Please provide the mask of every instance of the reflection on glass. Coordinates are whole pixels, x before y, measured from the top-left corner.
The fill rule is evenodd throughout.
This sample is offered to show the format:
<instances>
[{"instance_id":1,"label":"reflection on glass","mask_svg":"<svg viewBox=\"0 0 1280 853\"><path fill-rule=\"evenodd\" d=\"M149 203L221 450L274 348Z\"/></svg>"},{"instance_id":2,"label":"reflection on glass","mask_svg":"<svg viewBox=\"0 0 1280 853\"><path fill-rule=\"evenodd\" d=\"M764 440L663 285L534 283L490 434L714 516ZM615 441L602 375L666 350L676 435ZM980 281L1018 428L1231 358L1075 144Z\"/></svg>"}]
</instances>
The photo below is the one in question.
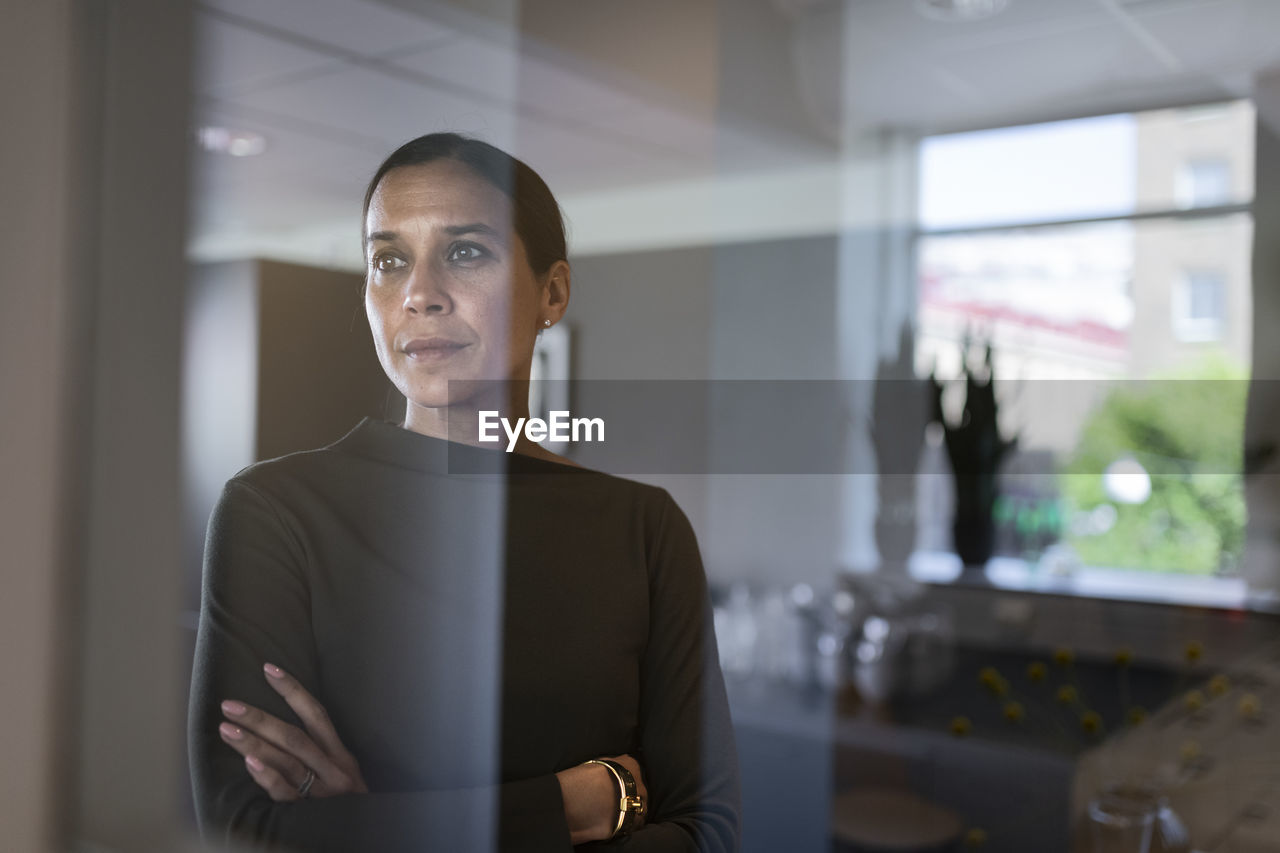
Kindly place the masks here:
<instances>
[{"instance_id":1,"label":"reflection on glass","mask_svg":"<svg viewBox=\"0 0 1280 853\"><path fill-rule=\"evenodd\" d=\"M1120 215L1134 211L1134 177L1136 169L1137 125L1134 115L1118 115L931 137L923 141L920 154L920 222L927 229L1058 220Z\"/></svg>"},{"instance_id":2,"label":"reflection on glass","mask_svg":"<svg viewBox=\"0 0 1280 853\"><path fill-rule=\"evenodd\" d=\"M1250 358L1252 305L1250 261L1253 217L1242 213L1193 220L1160 219L1001 230L920 237L917 245L918 291L917 373L936 367L940 376L958 375L961 344L967 331L992 341L997 375L1014 379L1196 378L1222 360L1244 375Z\"/></svg>"},{"instance_id":3,"label":"reflection on glass","mask_svg":"<svg viewBox=\"0 0 1280 853\"><path fill-rule=\"evenodd\" d=\"M1245 519L1240 450L1252 341L1251 216L1245 212L1196 218L1156 218L926 235L917 240L918 310L915 368L945 379L963 375L967 338L991 342L1005 433L1019 435L1019 454L1008 464L997 508L998 554L1031 560L1060 541L1086 566L1212 575L1233 574L1242 554ZM1119 500L1102 475L1127 459L1150 473L1150 486L1142 500ZM1167 184L1174 187L1176 170L1170 167Z\"/></svg>"},{"instance_id":4,"label":"reflection on glass","mask_svg":"<svg viewBox=\"0 0 1280 853\"><path fill-rule=\"evenodd\" d=\"M919 206L921 227L930 230L1113 217L1165 210L1182 210L1248 203L1253 196L1255 108L1248 100L1188 108L1156 110L927 137L920 146Z\"/></svg>"},{"instance_id":5,"label":"reflection on glass","mask_svg":"<svg viewBox=\"0 0 1280 853\"><path fill-rule=\"evenodd\" d=\"M1158 796L1151 790L1142 786L1121 785L1108 788L1091 801L1088 808L1093 853L1148 853L1160 804Z\"/></svg>"}]
</instances>

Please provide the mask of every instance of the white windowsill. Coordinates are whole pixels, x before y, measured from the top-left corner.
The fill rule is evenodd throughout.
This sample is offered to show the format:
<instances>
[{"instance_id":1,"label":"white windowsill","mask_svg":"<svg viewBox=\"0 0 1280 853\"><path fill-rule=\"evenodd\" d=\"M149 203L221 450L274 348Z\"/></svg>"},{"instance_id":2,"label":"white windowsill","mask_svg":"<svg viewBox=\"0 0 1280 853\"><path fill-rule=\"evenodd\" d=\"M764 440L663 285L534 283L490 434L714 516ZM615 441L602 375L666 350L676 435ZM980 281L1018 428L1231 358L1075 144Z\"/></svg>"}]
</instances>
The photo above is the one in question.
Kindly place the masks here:
<instances>
[{"instance_id":1,"label":"white windowsill","mask_svg":"<svg viewBox=\"0 0 1280 853\"><path fill-rule=\"evenodd\" d=\"M1082 567L1067 575L1047 573L1021 559L1005 557L994 557L980 573L962 573L962 561L953 553L916 551L908 561L908 571L913 578L921 583L971 585L1009 591L1044 593L1130 601L1229 609L1277 610L1275 603L1250 596L1245 579L1174 574L1092 567Z\"/></svg>"}]
</instances>

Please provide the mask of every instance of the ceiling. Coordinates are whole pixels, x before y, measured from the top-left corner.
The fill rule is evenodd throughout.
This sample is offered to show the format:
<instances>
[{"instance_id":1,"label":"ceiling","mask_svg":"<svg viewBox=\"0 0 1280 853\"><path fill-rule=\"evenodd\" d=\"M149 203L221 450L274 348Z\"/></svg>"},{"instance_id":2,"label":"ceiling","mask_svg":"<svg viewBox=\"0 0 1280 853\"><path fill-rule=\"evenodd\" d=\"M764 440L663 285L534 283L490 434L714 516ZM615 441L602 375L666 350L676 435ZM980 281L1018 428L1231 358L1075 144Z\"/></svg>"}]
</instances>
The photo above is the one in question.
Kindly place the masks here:
<instances>
[{"instance_id":1,"label":"ceiling","mask_svg":"<svg viewBox=\"0 0 1280 853\"><path fill-rule=\"evenodd\" d=\"M975 25L925 21L907 0L853 0L841 50L850 59L843 92L821 83L831 78L821 66L831 61L829 6L809 16L800 24L799 53L814 56L806 62L806 87L816 91L820 111L838 111L868 123L939 129L975 128L1005 122L1067 117L1250 95L1254 75L1280 61L1280 3L1273 0L1012 0L1004 13Z\"/></svg>"},{"instance_id":2,"label":"ceiling","mask_svg":"<svg viewBox=\"0 0 1280 853\"><path fill-rule=\"evenodd\" d=\"M207 0L197 5L196 123L254 131L267 138L266 153L248 158L201 152L195 159L191 253L197 261L266 255L330 266L359 266L358 207L368 175L390 150L413 135L447 129L476 134L517 154L545 176L573 216L574 199L767 175L838 161L853 139L885 128L918 131L959 129L1249 95L1255 74L1280 62L1280 3L1275 0L1012 0L1008 11L987 21L965 24L931 21L916 13L911 0L591 0L455 0ZM760 216L769 216L769 199L759 198Z\"/></svg>"}]
</instances>

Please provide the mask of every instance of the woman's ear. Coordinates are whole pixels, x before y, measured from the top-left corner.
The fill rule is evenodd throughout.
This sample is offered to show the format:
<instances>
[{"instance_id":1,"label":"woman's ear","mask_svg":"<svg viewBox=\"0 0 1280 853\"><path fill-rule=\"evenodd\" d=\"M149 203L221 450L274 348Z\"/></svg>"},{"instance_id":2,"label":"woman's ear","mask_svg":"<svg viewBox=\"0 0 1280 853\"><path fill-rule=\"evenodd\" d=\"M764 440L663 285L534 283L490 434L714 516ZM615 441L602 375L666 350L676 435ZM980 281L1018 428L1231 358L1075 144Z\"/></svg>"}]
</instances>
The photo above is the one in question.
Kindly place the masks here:
<instances>
[{"instance_id":1,"label":"woman's ear","mask_svg":"<svg viewBox=\"0 0 1280 853\"><path fill-rule=\"evenodd\" d=\"M558 322L566 312L569 300L571 287L571 271L568 262L564 260L559 260L552 264L546 275L543 290L543 317L550 320L552 324Z\"/></svg>"}]
</instances>

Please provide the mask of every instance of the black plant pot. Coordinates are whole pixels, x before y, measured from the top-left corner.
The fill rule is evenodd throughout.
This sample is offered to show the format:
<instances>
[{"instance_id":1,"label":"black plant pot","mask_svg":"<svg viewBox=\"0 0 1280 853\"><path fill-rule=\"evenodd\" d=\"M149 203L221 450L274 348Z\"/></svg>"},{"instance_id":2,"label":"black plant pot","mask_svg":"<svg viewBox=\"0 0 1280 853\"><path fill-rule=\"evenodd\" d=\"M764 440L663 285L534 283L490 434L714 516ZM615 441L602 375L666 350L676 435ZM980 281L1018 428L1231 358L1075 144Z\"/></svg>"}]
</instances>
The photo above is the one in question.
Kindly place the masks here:
<instances>
[{"instance_id":1,"label":"black plant pot","mask_svg":"<svg viewBox=\"0 0 1280 853\"><path fill-rule=\"evenodd\" d=\"M962 508L957 510L953 525L953 539L955 550L966 570L982 570L994 552L995 538L995 526L992 511L986 508L966 511Z\"/></svg>"}]
</instances>

